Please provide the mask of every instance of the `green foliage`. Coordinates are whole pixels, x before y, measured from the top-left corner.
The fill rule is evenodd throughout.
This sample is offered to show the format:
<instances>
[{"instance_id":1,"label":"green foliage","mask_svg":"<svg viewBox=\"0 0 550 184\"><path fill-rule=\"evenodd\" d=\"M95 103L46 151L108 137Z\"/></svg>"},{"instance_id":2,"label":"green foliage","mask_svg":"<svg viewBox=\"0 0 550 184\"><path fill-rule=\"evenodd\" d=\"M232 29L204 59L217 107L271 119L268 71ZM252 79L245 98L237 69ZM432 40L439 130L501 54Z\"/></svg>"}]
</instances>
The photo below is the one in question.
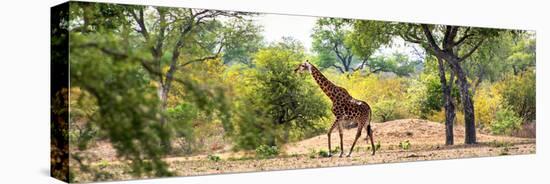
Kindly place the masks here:
<instances>
[{"instance_id":1,"label":"green foliage","mask_svg":"<svg viewBox=\"0 0 550 184\"><path fill-rule=\"evenodd\" d=\"M169 124L170 129L173 130L175 139L180 138L185 141L185 145L182 145L182 148L185 153L190 153L194 150L193 143L195 143L195 129L193 126L193 120L199 117L199 110L192 104L187 103L183 103L171 108L168 108L166 112Z\"/></svg>"},{"instance_id":2,"label":"green foliage","mask_svg":"<svg viewBox=\"0 0 550 184\"><path fill-rule=\"evenodd\" d=\"M185 154L209 151L232 144L235 149L255 150L257 156L236 159L273 158L280 154L283 144L325 133L332 120L329 102L309 75L300 75L292 71L307 58L320 67L332 82L347 89L352 96L369 103L373 110L373 120L382 122L400 118L432 118L442 115L443 98L437 65L433 57L427 57L424 63L413 60L405 54L372 55L383 46L388 46L396 36L407 40L425 38L418 24L398 24L374 21L357 21L333 18L322 18L318 20L312 34L314 55L307 53L299 41L285 36L281 41L264 45L261 30L245 13L209 10L199 15L201 22L190 26L191 22L199 21L192 9L83 3L75 2L70 11L71 20L66 23L70 31L70 51L71 89L70 104L71 132L61 134L68 136L72 146L77 145L76 153L87 150L96 139L108 140L116 150L119 159L128 161L133 175L159 176L172 175L162 158L167 155L175 155L180 152L165 149L178 142ZM490 29L470 28L475 39L465 41L460 53L472 48L479 38L486 36L487 40L471 58L461 64L468 76L474 99L476 122L491 129L495 134L509 134L520 127L522 121L534 121L536 112L535 53L535 36L528 34L504 34ZM340 147L330 150L310 150L309 158L325 157L340 152ZM94 169L87 171L97 179L108 179L114 177L111 173ZM88 168L85 156L71 153L72 157L85 173ZM452 95L459 111L461 107L456 85L453 80ZM400 149L409 150L412 144L407 140L399 143ZM222 159L216 155L208 155L206 159L218 163ZM430 25L430 29L440 33L446 27ZM98 162L98 168L111 167L108 162ZM379 150L382 144L377 141L372 149ZM466 29L461 27L457 34L462 37ZM141 27L141 22L148 29L146 34ZM74 171L70 179L79 178ZM60 97L53 105L63 103ZM61 38L52 38L52 42L59 42ZM446 65L447 77L450 78L450 71ZM168 88L167 93L164 99L163 90ZM434 34L438 40L442 34ZM389 145L390 150L397 145Z\"/></svg>"},{"instance_id":3,"label":"green foliage","mask_svg":"<svg viewBox=\"0 0 550 184\"><path fill-rule=\"evenodd\" d=\"M373 105L373 110L375 117L379 120L377 121L384 122L400 118L396 111L399 108L395 99L391 99L389 100L385 100L379 101Z\"/></svg>"},{"instance_id":4,"label":"green foliage","mask_svg":"<svg viewBox=\"0 0 550 184\"><path fill-rule=\"evenodd\" d=\"M407 93L409 100L409 105L410 111L415 114L424 119L431 115L436 111L440 111L444 104L441 85L437 76L433 74L420 74L417 80L413 80L411 87L407 89Z\"/></svg>"},{"instance_id":5,"label":"green foliage","mask_svg":"<svg viewBox=\"0 0 550 184\"><path fill-rule=\"evenodd\" d=\"M353 31L347 40L352 45L352 49L354 53L364 58L369 58L377 50L382 46L386 45L391 43L393 36L390 31L390 27L388 22L377 21L367 20L358 20L353 22Z\"/></svg>"},{"instance_id":6,"label":"green foliage","mask_svg":"<svg viewBox=\"0 0 550 184\"><path fill-rule=\"evenodd\" d=\"M399 76L409 76L414 73L421 63L420 61L411 60L407 55L400 53L394 53L390 55L383 55L371 57L366 65L368 66L369 73L391 72Z\"/></svg>"},{"instance_id":7,"label":"green foliage","mask_svg":"<svg viewBox=\"0 0 550 184\"><path fill-rule=\"evenodd\" d=\"M215 155L209 155L211 154L207 155L207 159L211 161L217 162L221 161L221 158L219 156Z\"/></svg>"},{"instance_id":8,"label":"green foliage","mask_svg":"<svg viewBox=\"0 0 550 184\"><path fill-rule=\"evenodd\" d=\"M312 35L313 41L312 46L314 51L318 54L318 59L316 63L321 68L325 68L334 67L339 69L343 73L352 71L352 64L357 62L353 58L351 47L347 40L350 36L351 30L351 20L335 18L321 18L317 20Z\"/></svg>"},{"instance_id":9,"label":"green foliage","mask_svg":"<svg viewBox=\"0 0 550 184\"><path fill-rule=\"evenodd\" d=\"M299 63L304 61L303 47L292 40L287 39L284 42L276 43L269 47L261 50L256 54L254 61L256 68L250 70L244 73L245 75L239 86L244 89L239 89L242 95L237 102L237 116L235 121L237 129L235 140L237 144L236 148L249 149L253 149L261 145L279 145L306 136L311 136L325 130L327 125L320 120L328 115L327 112L329 108L327 103L323 99L322 94L310 80L306 80L305 76L298 75L292 71Z\"/></svg>"},{"instance_id":10,"label":"green foliage","mask_svg":"<svg viewBox=\"0 0 550 184\"><path fill-rule=\"evenodd\" d=\"M139 66L130 61L122 61L113 59L104 56L96 51L76 48L72 48L74 52L71 55L71 85L87 91L97 103L97 110L89 121L96 124L102 132L106 135L117 150L119 156L125 158L132 160L133 171L138 175L151 172L158 176L169 175L166 165L160 158L164 153L160 146L160 142L169 138L168 130L158 123L160 113L156 107L158 107L158 99L155 95L156 91L152 86L148 85L148 77L140 70ZM143 157L152 159L150 163L143 161Z\"/></svg>"},{"instance_id":11,"label":"green foliage","mask_svg":"<svg viewBox=\"0 0 550 184\"><path fill-rule=\"evenodd\" d=\"M223 88L217 85L205 86L194 76L195 72L186 71L199 61L208 61L202 57L218 54L214 50L219 50L220 40L232 41L246 34L248 27L227 26L214 18L221 16L234 16L240 13L230 14L210 10L202 13L206 17L199 18L191 15L192 9L106 4L99 4L72 2L69 25L71 39L69 43L71 52L70 56L71 86L89 93L95 109L89 113L86 106L75 104L74 112L82 111L88 123L98 128L99 134L106 137L117 151L117 157L131 161L132 175L153 175L160 176L171 175L161 158L167 154L174 136L192 137L194 129L191 120L197 117L206 118L216 117L225 130L231 131L229 111ZM173 105L169 104L163 93L171 97L178 96L180 101ZM176 107L180 104L188 104L199 111L200 117L185 107ZM194 26L187 30L182 29L190 23L200 23L202 26ZM170 87L179 88L179 94L173 95ZM166 107L175 107L166 111ZM177 21L172 17L178 17Z\"/></svg>"},{"instance_id":12,"label":"green foliage","mask_svg":"<svg viewBox=\"0 0 550 184\"><path fill-rule=\"evenodd\" d=\"M254 55L263 45L263 38L260 33L261 31L261 27L255 25L249 20L234 20L227 25L224 32L227 36L226 37L226 44L223 55L222 59L225 64L232 63L240 63L248 65L252 65L252 59Z\"/></svg>"},{"instance_id":13,"label":"green foliage","mask_svg":"<svg viewBox=\"0 0 550 184\"><path fill-rule=\"evenodd\" d=\"M323 158L329 157L330 154L325 150L319 150L318 155L321 157L325 157Z\"/></svg>"},{"instance_id":14,"label":"green foliage","mask_svg":"<svg viewBox=\"0 0 550 184\"><path fill-rule=\"evenodd\" d=\"M399 143L399 147L404 150L409 150L411 146L410 142L408 141L410 140L407 140L403 141Z\"/></svg>"},{"instance_id":15,"label":"green foliage","mask_svg":"<svg viewBox=\"0 0 550 184\"><path fill-rule=\"evenodd\" d=\"M501 92L505 102L509 107L523 119L527 121L531 121L536 119L536 77L535 73L530 71L526 71L516 76L511 76L502 81Z\"/></svg>"},{"instance_id":16,"label":"green foliage","mask_svg":"<svg viewBox=\"0 0 550 184\"><path fill-rule=\"evenodd\" d=\"M266 158L273 158L279 155L279 150L276 146L260 145L255 149L256 155L259 158L265 159Z\"/></svg>"},{"instance_id":17,"label":"green foliage","mask_svg":"<svg viewBox=\"0 0 550 184\"><path fill-rule=\"evenodd\" d=\"M443 90L442 90L439 76L435 67L437 67L435 61L430 60L426 63L426 67L422 73L410 81L410 86L407 90L406 97L407 95L407 105L410 112L414 114L423 119L428 119L434 115L441 111L444 105ZM453 82L453 87L451 91L451 95L455 103L460 102L460 98L458 88ZM450 74L445 77L449 80Z\"/></svg>"},{"instance_id":18,"label":"green foliage","mask_svg":"<svg viewBox=\"0 0 550 184\"><path fill-rule=\"evenodd\" d=\"M496 112L495 122L492 123L491 126L492 133L497 134L509 135L515 130L519 129L521 126L522 119L515 114L515 112L507 108L503 108Z\"/></svg>"}]
</instances>

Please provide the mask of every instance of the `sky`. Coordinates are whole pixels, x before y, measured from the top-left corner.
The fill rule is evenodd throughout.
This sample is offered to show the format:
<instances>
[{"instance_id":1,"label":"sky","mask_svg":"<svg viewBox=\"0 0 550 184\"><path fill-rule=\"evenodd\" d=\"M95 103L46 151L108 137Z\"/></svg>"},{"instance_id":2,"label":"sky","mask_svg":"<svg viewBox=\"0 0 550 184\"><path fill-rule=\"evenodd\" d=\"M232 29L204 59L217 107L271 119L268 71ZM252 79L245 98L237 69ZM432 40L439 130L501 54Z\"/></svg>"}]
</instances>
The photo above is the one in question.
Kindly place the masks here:
<instances>
[{"instance_id":1,"label":"sky","mask_svg":"<svg viewBox=\"0 0 550 184\"><path fill-rule=\"evenodd\" d=\"M311 47L312 40L311 35L313 31L317 17L305 16L296 16L276 14L261 14L254 18L255 22L263 27L262 35L267 42L272 42L280 40L283 36L289 36L302 42L306 50L311 52ZM383 47L373 55L387 55L398 52L408 55L411 59L420 59L417 51L423 52L423 49L414 49L412 45L406 43L401 39L396 39L392 45Z\"/></svg>"},{"instance_id":2,"label":"sky","mask_svg":"<svg viewBox=\"0 0 550 184\"><path fill-rule=\"evenodd\" d=\"M294 16L274 14L262 14L254 18L256 22L263 27L263 34L264 38L267 42L271 42L279 40L284 36L290 36L302 42L306 50L310 50L312 41L311 36L313 28L318 17L302 16Z\"/></svg>"}]
</instances>

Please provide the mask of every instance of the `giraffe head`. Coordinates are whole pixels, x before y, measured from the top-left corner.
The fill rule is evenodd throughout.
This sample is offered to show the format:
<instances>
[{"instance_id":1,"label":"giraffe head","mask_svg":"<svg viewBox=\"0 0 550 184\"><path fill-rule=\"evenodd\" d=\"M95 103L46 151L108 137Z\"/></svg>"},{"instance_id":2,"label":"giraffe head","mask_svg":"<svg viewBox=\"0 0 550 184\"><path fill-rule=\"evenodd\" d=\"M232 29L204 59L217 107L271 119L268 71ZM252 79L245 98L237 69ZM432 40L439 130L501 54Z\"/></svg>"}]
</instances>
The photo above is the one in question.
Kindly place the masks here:
<instances>
[{"instance_id":1,"label":"giraffe head","mask_svg":"<svg viewBox=\"0 0 550 184\"><path fill-rule=\"evenodd\" d=\"M299 65L298 66L294 71L300 73L304 72L305 71L311 72L311 68L312 66L307 59L305 62L304 62Z\"/></svg>"}]
</instances>

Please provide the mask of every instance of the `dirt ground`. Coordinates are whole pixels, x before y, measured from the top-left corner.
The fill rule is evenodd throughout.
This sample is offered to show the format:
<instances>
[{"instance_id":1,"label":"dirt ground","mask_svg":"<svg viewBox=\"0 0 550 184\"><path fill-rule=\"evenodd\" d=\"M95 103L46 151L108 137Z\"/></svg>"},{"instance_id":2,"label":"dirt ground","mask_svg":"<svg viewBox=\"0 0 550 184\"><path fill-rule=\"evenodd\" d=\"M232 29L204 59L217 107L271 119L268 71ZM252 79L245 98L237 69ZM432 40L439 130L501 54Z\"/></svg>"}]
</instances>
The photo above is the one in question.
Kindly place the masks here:
<instances>
[{"instance_id":1,"label":"dirt ground","mask_svg":"<svg viewBox=\"0 0 550 184\"><path fill-rule=\"evenodd\" d=\"M536 150L536 142L534 138L524 138L489 135L477 132L478 145L464 145L464 128L456 125L454 130L455 140L455 146L445 146L445 128L443 124L415 119L404 119L380 123L374 123L373 128L375 142L379 142L380 147L375 156L371 155L370 143L366 144L364 131L356 146L355 150L351 157L338 158L338 153L331 157L324 157L317 153L321 150L328 150L326 135L317 136L298 142L285 145L280 156L269 159L257 159L243 152L219 151L214 155L221 157L219 161L208 160L208 153L187 157L169 157L164 159L169 163L169 169L178 176L187 176L228 173L310 168L388 163L478 157L509 155L534 154ZM113 180L136 179L129 174L129 169L123 162L116 160L116 155L113 149L107 144L99 144L95 147L86 153L102 159L91 165L110 175L102 180ZM346 129L344 133L344 152L347 154L355 136L356 129ZM76 178L77 181L82 182L93 180L93 174L79 173ZM339 138L336 130L332 137L333 148L339 145ZM398 144L406 141L410 142L410 148L405 149Z\"/></svg>"}]
</instances>

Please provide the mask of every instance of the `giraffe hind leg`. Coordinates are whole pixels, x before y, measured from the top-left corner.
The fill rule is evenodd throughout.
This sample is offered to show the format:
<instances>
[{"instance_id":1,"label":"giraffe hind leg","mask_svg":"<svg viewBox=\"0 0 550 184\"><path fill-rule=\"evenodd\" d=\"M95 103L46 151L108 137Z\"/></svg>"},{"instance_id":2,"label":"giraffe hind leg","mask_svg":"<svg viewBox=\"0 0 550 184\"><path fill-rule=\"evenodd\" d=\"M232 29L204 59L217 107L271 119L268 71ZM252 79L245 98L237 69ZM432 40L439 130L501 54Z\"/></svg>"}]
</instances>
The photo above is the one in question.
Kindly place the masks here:
<instances>
[{"instance_id":1,"label":"giraffe hind leg","mask_svg":"<svg viewBox=\"0 0 550 184\"><path fill-rule=\"evenodd\" d=\"M342 123L340 122L338 122L338 128L340 140L340 156L338 157L342 157L344 153L343 144L343 136ZM331 151L330 149L329 152Z\"/></svg>"},{"instance_id":2,"label":"giraffe hind leg","mask_svg":"<svg viewBox=\"0 0 550 184\"><path fill-rule=\"evenodd\" d=\"M356 136L353 143L351 147L348 155L346 156L349 157L350 157L353 151L355 145L357 141L361 135L362 130L364 125L363 123L359 123L358 126L358 127L357 131Z\"/></svg>"},{"instance_id":3,"label":"giraffe hind leg","mask_svg":"<svg viewBox=\"0 0 550 184\"><path fill-rule=\"evenodd\" d=\"M368 124L366 130L367 128L367 137L370 137L372 149L372 155L375 155L376 150L373 139L373 132L370 124Z\"/></svg>"}]
</instances>

